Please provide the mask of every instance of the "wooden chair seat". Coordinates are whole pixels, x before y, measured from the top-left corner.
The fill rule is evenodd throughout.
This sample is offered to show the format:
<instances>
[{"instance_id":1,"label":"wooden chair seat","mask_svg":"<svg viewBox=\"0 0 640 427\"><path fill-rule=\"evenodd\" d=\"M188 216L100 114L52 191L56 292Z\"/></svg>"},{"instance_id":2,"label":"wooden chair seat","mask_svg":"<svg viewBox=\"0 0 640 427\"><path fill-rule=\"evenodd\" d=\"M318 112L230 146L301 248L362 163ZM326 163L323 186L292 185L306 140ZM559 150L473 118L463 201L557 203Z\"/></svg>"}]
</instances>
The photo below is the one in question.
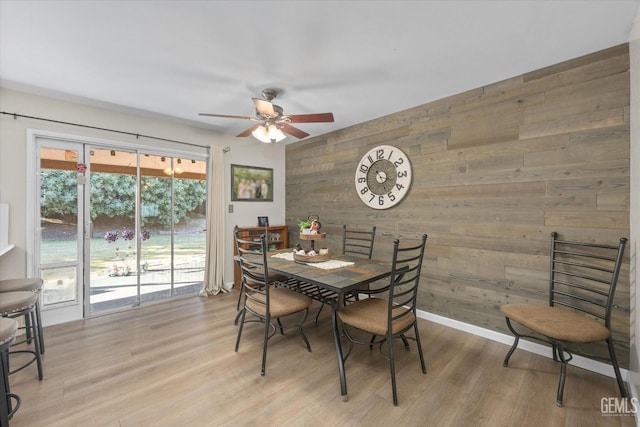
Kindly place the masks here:
<instances>
[{"instance_id":1,"label":"wooden chair seat","mask_svg":"<svg viewBox=\"0 0 640 427\"><path fill-rule=\"evenodd\" d=\"M610 335L610 331L600 322L585 315L559 307L528 304L510 304L501 306L501 310L505 316L532 330L555 340L580 343L588 343L606 340Z\"/></svg>"}]
</instances>

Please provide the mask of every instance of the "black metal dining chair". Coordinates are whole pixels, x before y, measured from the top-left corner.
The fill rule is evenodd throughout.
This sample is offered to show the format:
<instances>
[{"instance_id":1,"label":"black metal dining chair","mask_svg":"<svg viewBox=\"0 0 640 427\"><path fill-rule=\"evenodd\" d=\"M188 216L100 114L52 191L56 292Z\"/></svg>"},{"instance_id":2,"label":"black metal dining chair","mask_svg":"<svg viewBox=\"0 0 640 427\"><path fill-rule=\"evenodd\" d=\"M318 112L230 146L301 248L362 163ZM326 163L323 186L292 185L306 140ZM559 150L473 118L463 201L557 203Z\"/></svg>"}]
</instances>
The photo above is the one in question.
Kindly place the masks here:
<instances>
[{"instance_id":1,"label":"black metal dining chair","mask_svg":"<svg viewBox=\"0 0 640 427\"><path fill-rule=\"evenodd\" d=\"M350 355L354 344L368 345L371 350L374 344L378 344L381 354L388 360L391 373L393 400L394 406L398 405L394 348L394 339L399 338L405 343L405 350L409 350L406 339L416 340L422 371L426 375L426 366L420 339L416 313L418 290L427 237L424 233L419 244L406 244L400 247L400 241L396 238L394 245L392 263L392 270L388 286L383 289L386 299L373 294L368 298L359 300L347 305L339 310L337 314L342 323L344 336L349 340L349 347L343 358L345 362ZM364 332L367 337L373 336L370 340L357 337L357 331ZM406 335L413 330L413 338ZM385 355L383 347L387 347Z\"/></svg>"},{"instance_id":2,"label":"black metal dining chair","mask_svg":"<svg viewBox=\"0 0 640 427\"><path fill-rule=\"evenodd\" d=\"M372 258L375 236L376 226L372 226L372 229L354 228L348 228L347 225L343 225L342 254L364 257L370 259Z\"/></svg>"},{"instance_id":3,"label":"black metal dining chair","mask_svg":"<svg viewBox=\"0 0 640 427\"><path fill-rule=\"evenodd\" d=\"M258 242L251 240L243 240L236 232L236 241L238 253L238 260L242 278L243 301L235 350L238 351L243 330L245 324L251 322L258 322L264 324L263 353L262 358L261 375L265 376L268 341L275 333L278 328L284 336L284 328L296 328L304 342L307 349L311 353L311 348L308 340L304 333L302 326L307 316L312 299L283 286L271 279L268 267L268 247L266 238L263 234ZM284 326L281 319L301 312L300 320L292 326ZM277 321L277 328L271 321Z\"/></svg>"},{"instance_id":4,"label":"black metal dining chair","mask_svg":"<svg viewBox=\"0 0 640 427\"><path fill-rule=\"evenodd\" d=\"M567 348L573 344L606 341L612 365L622 397L628 396L622 379L611 336L611 313L614 295L627 239L621 238L618 245L612 245L562 240L558 239L558 234L554 232L551 236L549 294L549 305L535 304L505 304L500 309L505 316L508 329L514 334L515 339L503 362L505 368L518 345L521 337L545 341L552 345L553 360L560 362L561 366L556 402L558 406L563 406L563 395L567 365L572 358L572 352ZM524 335L532 331L540 335ZM514 323L520 324L519 331L514 327Z\"/></svg>"},{"instance_id":5,"label":"black metal dining chair","mask_svg":"<svg viewBox=\"0 0 640 427\"><path fill-rule=\"evenodd\" d=\"M373 252L375 237L376 225L370 229L358 228L348 228L346 224L343 225L342 246L342 254L371 259ZM323 297L326 300L336 298L337 295L324 290ZM317 323L321 312L325 305L324 301L317 312L313 323ZM358 292L355 292L345 296L345 299L349 299L358 300ZM362 289L368 289L369 284L365 284ZM318 292L322 292L320 289Z\"/></svg>"},{"instance_id":6,"label":"black metal dining chair","mask_svg":"<svg viewBox=\"0 0 640 427\"><path fill-rule=\"evenodd\" d=\"M244 291L241 284L238 294L237 307L237 314L234 320L234 325L237 325L242 313L243 308L242 304ZM287 280L284 276L276 274L271 274L270 277L272 283L276 281L282 282ZM265 221L265 228L264 233L267 244L269 241L269 230L268 217ZM234 237L239 233L239 227L236 225L234 228ZM239 264L239 258L234 261ZM239 253L236 250L235 253ZM240 272L241 270L240 266L239 268Z\"/></svg>"}]
</instances>

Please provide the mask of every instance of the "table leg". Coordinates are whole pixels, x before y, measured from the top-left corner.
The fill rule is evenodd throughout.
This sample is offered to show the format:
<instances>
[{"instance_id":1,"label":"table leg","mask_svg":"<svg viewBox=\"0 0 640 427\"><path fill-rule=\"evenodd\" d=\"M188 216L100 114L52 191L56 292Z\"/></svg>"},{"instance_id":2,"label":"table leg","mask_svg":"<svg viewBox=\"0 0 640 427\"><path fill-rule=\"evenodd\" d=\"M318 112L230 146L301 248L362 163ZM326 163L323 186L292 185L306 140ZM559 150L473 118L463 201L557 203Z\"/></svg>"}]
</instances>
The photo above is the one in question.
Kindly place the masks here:
<instances>
[{"instance_id":1,"label":"table leg","mask_svg":"<svg viewBox=\"0 0 640 427\"><path fill-rule=\"evenodd\" d=\"M332 305L332 317L334 337L336 347L336 351L338 360L338 366L340 379L341 393L342 399L344 402L348 401L346 378L344 364L342 347L341 342L340 331L338 325L337 313L338 307L337 308L338 303L334 302Z\"/></svg>"}]
</instances>

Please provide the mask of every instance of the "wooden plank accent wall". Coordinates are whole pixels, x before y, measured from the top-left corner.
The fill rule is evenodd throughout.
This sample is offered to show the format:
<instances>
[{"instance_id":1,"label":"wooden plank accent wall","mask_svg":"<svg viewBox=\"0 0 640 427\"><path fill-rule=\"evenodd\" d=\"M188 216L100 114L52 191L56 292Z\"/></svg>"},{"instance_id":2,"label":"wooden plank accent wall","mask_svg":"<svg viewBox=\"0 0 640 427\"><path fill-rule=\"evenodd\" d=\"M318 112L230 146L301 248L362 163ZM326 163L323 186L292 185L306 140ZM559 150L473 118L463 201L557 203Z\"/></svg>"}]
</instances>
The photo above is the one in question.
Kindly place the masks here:
<instances>
[{"instance_id":1,"label":"wooden plank accent wall","mask_svg":"<svg viewBox=\"0 0 640 427\"><path fill-rule=\"evenodd\" d=\"M393 238L412 239L425 232L429 235L421 285L419 309L493 330L509 333L499 309L501 304L526 302L547 303L550 232L558 231L562 239L617 243L620 237L629 237L630 167L629 109L630 102L629 51L625 44L331 133L293 144L286 147L286 216L292 244L297 242L297 219L319 214L329 250L341 251L341 224L366 227L377 225L374 258L389 258ZM410 193L395 208L379 211L370 209L360 201L353 186L356 166L362 155L378 143L399 146L411 159L414 177ZM627 252L617 289L613 322L615 343L621 365L628 367L630 306L629 257ZM586 355L607 355L605 347L590 345L575 350Z\"/></svg>"}]
</instances>

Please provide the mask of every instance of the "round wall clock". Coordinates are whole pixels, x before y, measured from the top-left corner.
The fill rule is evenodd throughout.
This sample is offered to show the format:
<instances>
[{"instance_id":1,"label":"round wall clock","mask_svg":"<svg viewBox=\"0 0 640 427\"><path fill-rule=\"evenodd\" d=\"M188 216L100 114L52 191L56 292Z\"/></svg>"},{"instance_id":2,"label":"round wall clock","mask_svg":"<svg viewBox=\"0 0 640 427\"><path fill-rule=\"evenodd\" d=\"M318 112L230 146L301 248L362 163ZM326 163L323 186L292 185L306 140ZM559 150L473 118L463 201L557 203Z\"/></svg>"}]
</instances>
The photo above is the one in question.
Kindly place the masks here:
<instances>
[{"instance_id":1,"label":"round wall clock","mask_svg":"<svg viewBox=\"0 0 640 427\"><path fill-rule=\"evenodd\" d=\"M358 164L355 175L355 187L360 198L367 206L376 209L388 209L399 203L408 192L412 181L412 168L408 157L403 151L396 147L388 145L380 145L369 150L361 159Z\"/></svg>"}]
</instances>

